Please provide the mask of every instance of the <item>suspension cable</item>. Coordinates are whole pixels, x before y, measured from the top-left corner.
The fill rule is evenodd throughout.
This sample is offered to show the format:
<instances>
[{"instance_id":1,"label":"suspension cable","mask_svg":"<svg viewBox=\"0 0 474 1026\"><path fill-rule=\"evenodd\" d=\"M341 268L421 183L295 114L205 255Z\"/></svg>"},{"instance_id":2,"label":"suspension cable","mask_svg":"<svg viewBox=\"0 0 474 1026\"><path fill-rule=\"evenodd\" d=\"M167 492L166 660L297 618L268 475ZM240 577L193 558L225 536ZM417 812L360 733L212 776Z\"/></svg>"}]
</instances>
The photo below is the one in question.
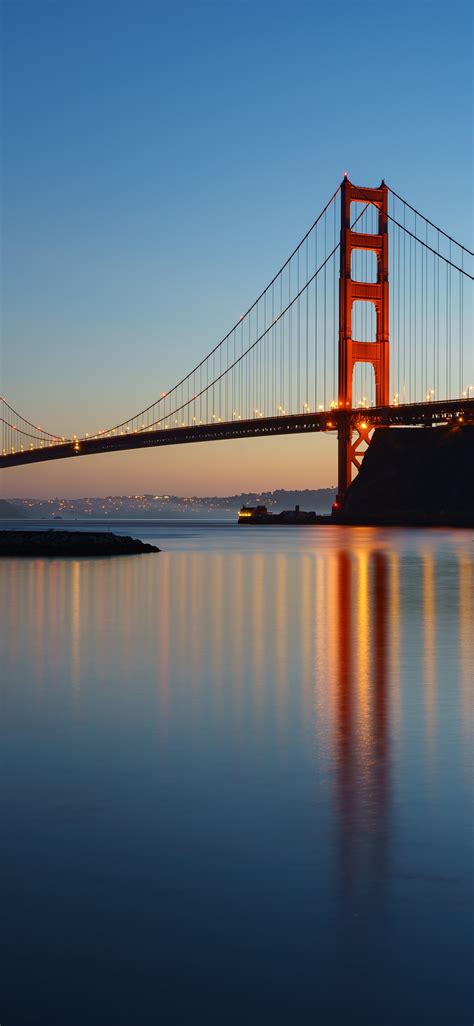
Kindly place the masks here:
<instances>
[{"instance_id":1,"label":"suspension cable","mask_svg":"<svg viewBox=\"0 0 474 1026\"><path fill-rule=\"evenodd\" d=\"M193 376L222 345L229 340L232 334L238 327L240 322L244 321L257 306L259 302L277 280L284 270L289 266L291 261L311 233L315 229L337 196L342 186L339 185L318 216L301 240L268 284L262 291L259 296L226 334L195 367L161 397L136 414L108 429L98 432L98 434L109 434L116 431L131 421L142 417L156 406L162 399L167 397L174 392Z\"/></svg>"},{"instance_id":2,"label":"suspension cable","mask_svg":"<svg viewBox=\"0 0 474 1026\"><path fill-rule=\"evenodd\" d=\"M3 403L4 407L10 411L14 415L16 419L21 421L30 427L37 433L39 432L51 438L58 440L62 440L62 436L50 432L34 424L13 408L4 397L0 397L0 401ZM3 419L5 424L9 424L10 423ZM28 434L28 432L24 432L22 433ZM14 425L8 425L12 427Z\"/></svg>"},{"instance_id":3,"label":"suspension cable","mask_svg":"<svg viewBox=\"0 0 474 1026\"><path fill-rule=\"evenodd\" d=\"M443 260L453 268L474 282L474 276L469 274L466 270L456 264L432 247L426 242L411 232L393 217L387 213L387 218L409 235L417 242L430 251L436 256ZM465 246L460 248L465 249ZM471 251L465 250L467 252Z\"/></svg>"},{"instance_id":4,"label":"suspension cable","mask_svg":"<svg viewBox=\"0 0 474 1026\"><path fill-rule=\"evenodd\" d=\"M416 214L424 220L433 228L450 241L469 254L469 255L474 256L474 252L469 249L457 241L447 233L436 225L417 210L409 203L392 189L389 185L388 187L389 191L401 202Z\"/></svg>"},{"instance_id":5,"label":"suspension cable","mask_svg":"<svg viewBox=\"0 0 474 1026\"><path fill-rule=\"evenodd\" d=\"M230 371L241 362L243 358L247 356L269 332L274 325L269 325L248 347L232 364L210 382L198 393L186 402L172 410L165 416L154 422L154 424L160 424L163 420L167 420L181 410L187 407L192 402L200 398L213 387ZM340 244L339 241L308 281L279 314L277 321L281 321L317 277L319 273L323 270L339 248Z\"/></svg>"}]
</instances>

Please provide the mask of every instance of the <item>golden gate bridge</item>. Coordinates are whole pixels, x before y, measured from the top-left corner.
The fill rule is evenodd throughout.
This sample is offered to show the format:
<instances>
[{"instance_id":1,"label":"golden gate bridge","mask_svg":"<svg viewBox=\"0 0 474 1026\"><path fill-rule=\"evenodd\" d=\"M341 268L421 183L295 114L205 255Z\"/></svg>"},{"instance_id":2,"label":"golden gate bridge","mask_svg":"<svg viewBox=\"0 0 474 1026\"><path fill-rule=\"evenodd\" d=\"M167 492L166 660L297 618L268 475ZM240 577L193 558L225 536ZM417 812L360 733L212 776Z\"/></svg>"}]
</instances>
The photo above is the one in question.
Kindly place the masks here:
<instances>
[{"instance_id":1,"label":"golden gate bridge","mask_svg":"<svg viewBox=\"0 0 474 1026\"><path fill-rule=\"evenodd\" d=\"M310 228L264 290L213 349L172 388L138 413L109 427L70 437L48 431L16 411L6 398L2 397L0 468L113 451L245 437L265 437L312 432L338 432L338 493L342 498L365 453L375 428L414 425L433 427L439 424L474 422L474 376L472 313L473 252L431 221L382 181L378 189L355 186L346 175Z\"/></svg>"}]
</instances>

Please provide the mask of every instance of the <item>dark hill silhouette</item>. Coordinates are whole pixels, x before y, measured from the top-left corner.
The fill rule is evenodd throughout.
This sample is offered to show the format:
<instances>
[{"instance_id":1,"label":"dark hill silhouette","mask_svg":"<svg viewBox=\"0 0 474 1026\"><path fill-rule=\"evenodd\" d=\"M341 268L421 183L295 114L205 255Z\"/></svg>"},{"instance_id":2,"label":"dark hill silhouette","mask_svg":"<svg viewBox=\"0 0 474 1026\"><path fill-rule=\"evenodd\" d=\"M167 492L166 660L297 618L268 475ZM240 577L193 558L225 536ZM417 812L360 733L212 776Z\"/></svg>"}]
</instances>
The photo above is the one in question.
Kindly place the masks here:
<instances>
[{"instance_id":1,"label":"dark hill silhouette","mask_svg":"<svg viewBox=\"0 0 474 1026\"><path fill-rule=\"evenodd\" d=\"M23 511L19 510L18 507L4 499L0 499L0 519L14 519L19 518L24 519L26 515Z\"/></svg>"},{"instance_id":2,"label":"dark hill silhouette","mask_svg":"<svg viewBox=\"0 0 474 1026\"><path fill-rule=\"evenodd\" d=\"M368 523L437 523L474 525L474 425L458 424L431 429L415 428L393 428L376 430L359 472L348 491L341 512L341 520Z\"/></svg>"}]
</instances>

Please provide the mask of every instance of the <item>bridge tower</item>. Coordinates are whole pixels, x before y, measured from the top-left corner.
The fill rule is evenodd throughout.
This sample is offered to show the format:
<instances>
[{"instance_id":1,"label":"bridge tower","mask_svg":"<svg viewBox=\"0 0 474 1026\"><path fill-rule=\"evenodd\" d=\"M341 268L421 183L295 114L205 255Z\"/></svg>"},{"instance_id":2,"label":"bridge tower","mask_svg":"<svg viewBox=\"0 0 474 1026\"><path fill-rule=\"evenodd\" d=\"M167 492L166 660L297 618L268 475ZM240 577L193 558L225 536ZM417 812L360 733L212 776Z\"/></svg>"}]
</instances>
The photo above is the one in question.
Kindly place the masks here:
<instances>
[{"instance_id":1,"label":"bridge tower","mask_svg":"<svg viewBox=\"0 0 474 1026\"><path fill-rule=\"evenodd\" d=\"M352 390L354 366L358 363L368 363L374 368L376 406L389 406L390 398L389 342L388 228L388 189L383 180L379 188L367 188L354 186L345 175L341 188L341 215L339 305L339 378L338 407L341 412L352 408ZM340 414L338 433L338 503L342 500L351 482L353 464L359 470L363 453L359 447L364 443L368 444L370 430L365 422L356 429L352 428L350 415L344 416ZM353 303L358 300L372 302L376 311L376 339L372 341L360 341L352 338L352 313ZM377 255L377 280L373 283L354 281L351 275L351 255L354 250L369 250ZM355 202L373 204L378 210L378 234L364 234L351 229L351 204Z\"/></svg>"}]
</instances>

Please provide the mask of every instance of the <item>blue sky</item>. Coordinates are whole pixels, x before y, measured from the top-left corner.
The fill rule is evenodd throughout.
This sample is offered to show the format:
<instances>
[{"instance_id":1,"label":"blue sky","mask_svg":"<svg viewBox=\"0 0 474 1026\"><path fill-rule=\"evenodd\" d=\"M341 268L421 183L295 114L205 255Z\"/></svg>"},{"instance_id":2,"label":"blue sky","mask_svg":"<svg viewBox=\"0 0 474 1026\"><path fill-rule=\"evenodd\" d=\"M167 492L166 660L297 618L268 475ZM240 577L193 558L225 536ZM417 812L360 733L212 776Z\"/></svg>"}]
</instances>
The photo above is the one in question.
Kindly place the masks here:
<instances>
[{"instance_id":1,"label":"blue sky","mask_svg":"<svg viewBox=\"0 0 474 1026\"><path fill-rule=\"evenodd\" d=\"M167 389L223 336L293 248L347 169L353 182L371 186L384 177L403 196L462 241L470 242L472 199L472 18L470 5L459 3L259 3L51 2L3 3L3 125L2 206L3 236L2 391L22 413L60 433L89 432L134 413ZM9 472L7 494L89 494L136 491L211 492L284 486L310 487L334 483L334 441L314 437L282 449L279 442L231 443L87 459Z\"/></svg>"}]
</instances>

